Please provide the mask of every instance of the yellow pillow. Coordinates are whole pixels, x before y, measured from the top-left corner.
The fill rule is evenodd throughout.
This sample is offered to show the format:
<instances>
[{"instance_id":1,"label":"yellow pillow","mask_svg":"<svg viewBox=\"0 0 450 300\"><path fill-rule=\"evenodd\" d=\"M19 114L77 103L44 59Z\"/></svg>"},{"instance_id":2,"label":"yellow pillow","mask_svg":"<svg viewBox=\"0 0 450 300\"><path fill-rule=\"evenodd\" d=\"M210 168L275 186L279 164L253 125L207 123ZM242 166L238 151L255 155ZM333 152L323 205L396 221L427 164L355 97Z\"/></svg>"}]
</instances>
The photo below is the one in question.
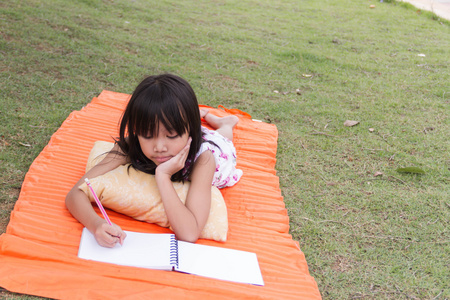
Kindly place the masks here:
<instances>
[{"instance_id":1,"label":"yellow pillow","mask_svg":"<svg viewBox=\"0 0 450 300\"><path fill-rule=\"evenodd\" d=\"M119 167L103 175L90 179L91 185L102 203L105 207L134 218L138 220L157 224L164 227L169 227L169 224L154 176L134 169L127 164ZM203 230L200 235L200 238L216 240L217 241L226 241L228 227L227 210L222 194L217 187L212 186L211 191L211 205L210 214ZM89 156L86 168L86 172L96 164L101 161L107 152L111 150L114 144L106 142L98 141L95 144ZM190 186L190 182L174 182L173 185L181 201L185 203L187 194ZM79 188L86 193L91 201L95 201L86 184L84 182Z\"/></svg>"}]
</instances>

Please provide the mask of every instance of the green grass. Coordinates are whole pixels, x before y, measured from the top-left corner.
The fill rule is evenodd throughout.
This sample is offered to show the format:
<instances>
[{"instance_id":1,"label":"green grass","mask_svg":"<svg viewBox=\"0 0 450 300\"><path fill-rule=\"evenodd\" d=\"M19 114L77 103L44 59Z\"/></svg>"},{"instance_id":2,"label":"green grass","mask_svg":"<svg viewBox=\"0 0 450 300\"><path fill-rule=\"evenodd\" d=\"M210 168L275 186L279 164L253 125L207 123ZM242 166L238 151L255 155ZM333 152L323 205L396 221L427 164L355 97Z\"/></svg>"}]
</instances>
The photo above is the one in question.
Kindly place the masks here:
<instances>
[{"instance_id":1,"label":"green grass","mask_svg":"<svg viewBox=\"0 0 450 300\"><path fill-rule=\"evenodd\" d=\"M392 1L341 0L253 1L159 1L92 0L75 1L12 0L0 3L0 80L1 84L0 113L1 130L0 135L0 233L4 231L28 167L71 111L78 110L104 89L130 94L144 75L169 72L183 76L192 84L202 104L239 108L262 120L276 124L280 133L276 168L290 218L291 234L299 242L323 297L327 299L449 299L450 265L449 133L450 73L450 23L431 13L418 12L409 5ZM396 173L396 168L417 166L426 171L424 175ZM1 297L12 299L28 299L24 296L1 291ZM347 119L361 122L353 127L342 126Z\"/></svg>"}]
</instances>

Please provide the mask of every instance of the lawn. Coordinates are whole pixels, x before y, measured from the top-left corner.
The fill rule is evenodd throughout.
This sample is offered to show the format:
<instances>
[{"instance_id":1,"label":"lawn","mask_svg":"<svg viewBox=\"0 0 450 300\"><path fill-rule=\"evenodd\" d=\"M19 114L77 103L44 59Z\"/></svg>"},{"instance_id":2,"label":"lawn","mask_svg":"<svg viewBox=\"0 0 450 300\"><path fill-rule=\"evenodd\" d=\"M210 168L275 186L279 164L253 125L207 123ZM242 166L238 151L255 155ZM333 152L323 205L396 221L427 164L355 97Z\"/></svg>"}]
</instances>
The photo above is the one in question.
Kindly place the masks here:
<instances>
[{"instance_id":1,"label":"lawn","mask_svg":"<svg viewBox=\"0 0 450 300\"><path fill-rule=\"evenodd\" d=\"M81 0L77 1L12 0L0 2L0 80L2 94L0 100L0 233L4 232L25 175L30 165L71 111L80 109L104 89L129 94L145 75L167 72L178 74L191 82L201 104L238 108L251 114L253 118L276 124L280 134L276 168L290 219L291 233L305 254L312 274L324 299L450 299L450 175L449 119L450 89L450 22L406 4L389 1L347 0L225 1ZM29 299L25 296L0 290L0 296L10 299ZM417 167L425 173L400 173L397 168ZM344 126L346 120L358 121L356 126Z\"/></svg>"}]
</instances>

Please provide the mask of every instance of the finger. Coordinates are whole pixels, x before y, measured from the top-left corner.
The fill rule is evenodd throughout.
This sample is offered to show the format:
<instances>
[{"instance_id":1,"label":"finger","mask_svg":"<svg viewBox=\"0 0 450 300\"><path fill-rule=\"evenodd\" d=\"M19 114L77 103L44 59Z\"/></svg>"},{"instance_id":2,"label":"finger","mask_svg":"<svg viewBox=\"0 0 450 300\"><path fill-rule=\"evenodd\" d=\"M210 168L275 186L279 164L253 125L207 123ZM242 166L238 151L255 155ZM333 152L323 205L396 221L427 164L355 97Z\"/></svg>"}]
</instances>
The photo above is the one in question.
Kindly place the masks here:
<instances>
[{"instance_id":1,"label":"finger","mask_svg":"<svg viewBox=\"0 0 450 300\"><path fill-rule=\"evenodd\" d=\"M180 153L182 158L183 156L184 160L188 155L190 147L191 146L187 146L185 147L184 148Z\"/></svg>"},{"instance_id":2,"label":"finger","mask_svg":"<svg viewBox=\"0 0 450 300\"><path fill-rule=\"evenodd\" d=\"M106 232L111 235L113 237L118 238L118 242L121 244L123 244L123 242L124 238L125 240L126 234L118 225L114 224L113 225L113 226L108 229L111 229Z\"/></svg>"},{"instance_id":3,"label":"finger","mask_svg":"<svg viewBox=\"0 0 450 300\"><path fill-rule=\"evenodd\" d=\"M104 235L98 239L97 240L98 244L102 246L102 247L106 247L111 248L115 246L118 240L118 238L112 236L106 233Z\"/></svg>"},{"instance_id":4,"label":"finger","mask_svg":"<svg viewBox=\"0 0 450 300\"><path fill-rule=\"evenodd\" d=\"M126 233L124 231L123 234L122 233L119 238L119 242L122 246L123 244L123 243L126 237Z\"/></svg>"},{"instance_id":5,"label":"finger","mask_svg":"<svg viewBox=\"0 0 450 300\"><path fill-rule=\"evenodd\" d=\"M111 236L115 237L119 237L121 234L122 230L116 225L114 226L109 226L105 228L105 232Z\"/></svg>"},{"instance_id":6,"label":"finger","mask_svg":"<svg viewBox=\"0 0 450 300\"><path fill-rule=\"evenodd\" d=\"M178 155L179 162L180 166L180 168L183 168L187 159L189 152L189 147L185 147Z\"/></svg>"},{"instance_id":7,"label":"finger","mask_svg":"<svg viewBox=\"0 0 450 300\"><path fill-rule=\"evenodd\" d=\"M190 149L191 141L192 143L192 139L190 136L186 145L183 149L182 151L184 155L185 153L187 157L188 154Z\"/></svg>"},{"instance_id":8,"label":"finger","mask_svg":"<svg viewBox=\"0 0 450 300\"><path fill-rule=\"evenodd\" d=\"M180 161L184 163L188 155L192 138L189 138L187 143L186 146L182 149L180 151L174 158L178 158Z\"/></svg>"},{"instance_id":9,"label":"finger","mask_svg":"<svg viewBox=\"0 0 450 300\"><path fill-rule=\"evenodd\" d=\"M116 241L121 245L123 245L124 240L126 237L126 233L119 228L120 229L120 233L116 236L118 240Z\"/></svg>"},{"instance_id":10,"label":"finger","mask_svg":"<svg viewBox=\"0 0 450 300\"><path fill-rule=\"evenodd\" d=\"M119 236L115 235L111 235L110 233L107 233L105 237L106 242L109 244L115 245L118 241L119 240Z\"/></svg>"}]
</instances>

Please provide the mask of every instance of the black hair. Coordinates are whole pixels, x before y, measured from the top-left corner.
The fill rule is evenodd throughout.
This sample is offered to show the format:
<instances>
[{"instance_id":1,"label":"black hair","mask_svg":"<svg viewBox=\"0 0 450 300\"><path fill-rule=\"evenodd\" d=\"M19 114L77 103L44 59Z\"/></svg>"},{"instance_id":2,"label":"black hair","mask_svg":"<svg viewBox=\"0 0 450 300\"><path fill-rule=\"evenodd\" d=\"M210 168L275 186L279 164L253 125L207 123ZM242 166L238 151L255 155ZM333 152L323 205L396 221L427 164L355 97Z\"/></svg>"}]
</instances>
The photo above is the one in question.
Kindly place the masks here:
<instances>
[{"instance_id":1,"label":"black hair","mask_svg":"<svg viewBox=\"0 0 450 300\"><path fill-rule=\"evenodd\" d=\"M122 116L120 124L119 137L116 142L124 153L129 157L131 164L135 169L151 174L155 174L156 164L145 156L141 149L137 135L145 136L156 133L160 122L167 130L175 132L180 136L187 132L192 139L187 161L193 162L190 164L186 164L186 168L175 173L170 180L175 181L181 181L188 178L191 172L195 156L203 142L201 128L201 121L197 98L192 88L187 81L175 75L169 74L161 74L147 77L138 85L132 95Z\"/></svg>"}]
</instances>

